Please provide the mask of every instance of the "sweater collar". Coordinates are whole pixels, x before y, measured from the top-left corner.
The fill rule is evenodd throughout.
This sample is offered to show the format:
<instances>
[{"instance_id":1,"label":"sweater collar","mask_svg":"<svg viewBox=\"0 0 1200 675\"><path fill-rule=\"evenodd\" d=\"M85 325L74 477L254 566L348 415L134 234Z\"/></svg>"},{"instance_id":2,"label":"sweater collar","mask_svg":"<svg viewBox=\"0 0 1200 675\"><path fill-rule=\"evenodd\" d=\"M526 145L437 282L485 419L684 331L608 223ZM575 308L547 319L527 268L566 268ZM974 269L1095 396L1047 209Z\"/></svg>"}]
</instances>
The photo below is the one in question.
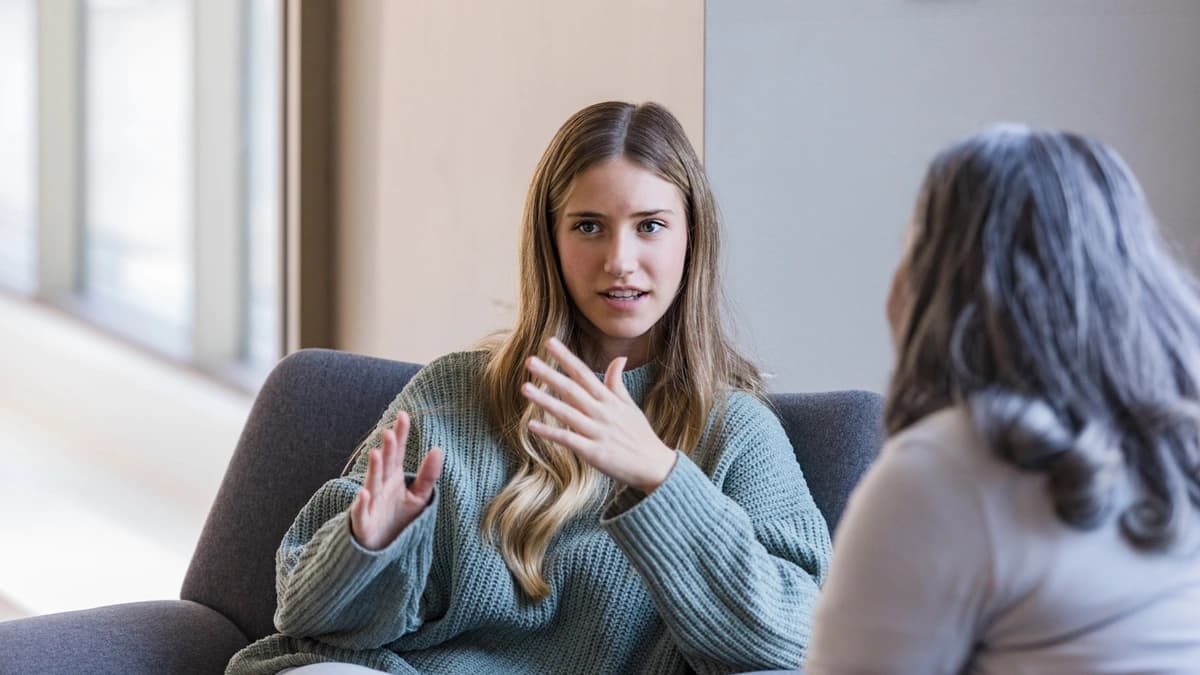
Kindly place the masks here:
<instances>
[{"instance_id":1,"label":"sweater collar","mask_svg":"<svg viewBox=\"0 0 1200 675\"><path fill-rule=\"evenodd\" d=\"M643 406L645 398L656 381L659 371L658 366L652 361L635 369L627 370L622 373L623 383L633 399L639 407ZM604 372L595 372L596 376L603 382Z\"/></svg>"}]
</instances>

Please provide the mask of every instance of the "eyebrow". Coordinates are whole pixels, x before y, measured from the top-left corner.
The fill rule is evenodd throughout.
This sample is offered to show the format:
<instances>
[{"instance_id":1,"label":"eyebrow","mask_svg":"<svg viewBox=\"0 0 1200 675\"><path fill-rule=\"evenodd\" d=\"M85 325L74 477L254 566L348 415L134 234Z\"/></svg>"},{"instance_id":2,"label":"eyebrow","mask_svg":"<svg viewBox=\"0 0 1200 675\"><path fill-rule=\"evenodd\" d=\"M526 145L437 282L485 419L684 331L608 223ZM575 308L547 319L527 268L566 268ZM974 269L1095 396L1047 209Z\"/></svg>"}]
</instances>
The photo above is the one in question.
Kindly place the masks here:
<instances>
[{"instance_id":1,"label":"eyebrow","mask_svg":"<svg viewBox=\"0 0 1200 675\"><path fill-rule=\"evenodd\" d=\"M566 216L571 218L580 217L597 218L602 219L608 217L601 212L589 211L578 211L566 214ZM647 217L662 214L673 214L672 209L653 209L630 214L636 217Z\"/></svg>"}]
</instances>

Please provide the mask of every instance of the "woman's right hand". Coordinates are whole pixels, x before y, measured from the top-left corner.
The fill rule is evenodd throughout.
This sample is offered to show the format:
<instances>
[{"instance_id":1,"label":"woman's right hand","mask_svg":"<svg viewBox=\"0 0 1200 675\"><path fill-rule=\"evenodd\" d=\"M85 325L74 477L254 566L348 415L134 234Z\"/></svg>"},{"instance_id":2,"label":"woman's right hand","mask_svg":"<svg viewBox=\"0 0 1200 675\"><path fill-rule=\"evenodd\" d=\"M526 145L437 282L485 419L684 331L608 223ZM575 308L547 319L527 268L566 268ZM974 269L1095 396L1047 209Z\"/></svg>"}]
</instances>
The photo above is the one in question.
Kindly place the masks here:
<instances>
[{"instance_id":1,"label":"woman's right hand","mask_svg":"<svg viewBox=\"0 0 1200 675\"><path fill-rule=\"evenodd\" d=\"M369 450L368 464L362 487L350 507L351 532L360 545L370 550L380 550L392 542L406 526L416 518L429 502L434 486L442 471L443 453L439 447L432 448L422 462L411 486L406 485L404 462L410 420L407 412L399 411L393 428L382 430L382 446Z\"/></svg>"}]
</instances>

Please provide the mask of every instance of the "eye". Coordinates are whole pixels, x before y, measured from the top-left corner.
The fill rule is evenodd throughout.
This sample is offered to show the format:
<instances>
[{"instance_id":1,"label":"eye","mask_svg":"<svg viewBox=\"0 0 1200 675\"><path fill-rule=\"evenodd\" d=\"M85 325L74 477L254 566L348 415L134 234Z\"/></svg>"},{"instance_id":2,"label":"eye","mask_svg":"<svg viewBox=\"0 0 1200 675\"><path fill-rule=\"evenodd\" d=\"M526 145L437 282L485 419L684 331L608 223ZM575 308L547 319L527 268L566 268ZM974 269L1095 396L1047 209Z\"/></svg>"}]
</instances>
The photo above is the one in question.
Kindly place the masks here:
<instances>
[{"instance_id":1,"label":"eye","mask_svg":"<svg viewBox=\"0 0 1200 675\"><path fill-rule=\"evenodd\" d=\"M599 224L594 221L583 220L575 224L574 229L584 234L595 234L599 232L600 228Z\"/></svg>"},{"instance_id":2,"label":"eye","mask_svg":"<svg viewBox=\"0 0 1200 675\"><path fill-rule=\"evenodd\" d=\"M639 224L638 227L639 232L646 234L654 234L666 227L666 224L660 221L654 220L646 221Z\"/></svg>"}]
</instances>

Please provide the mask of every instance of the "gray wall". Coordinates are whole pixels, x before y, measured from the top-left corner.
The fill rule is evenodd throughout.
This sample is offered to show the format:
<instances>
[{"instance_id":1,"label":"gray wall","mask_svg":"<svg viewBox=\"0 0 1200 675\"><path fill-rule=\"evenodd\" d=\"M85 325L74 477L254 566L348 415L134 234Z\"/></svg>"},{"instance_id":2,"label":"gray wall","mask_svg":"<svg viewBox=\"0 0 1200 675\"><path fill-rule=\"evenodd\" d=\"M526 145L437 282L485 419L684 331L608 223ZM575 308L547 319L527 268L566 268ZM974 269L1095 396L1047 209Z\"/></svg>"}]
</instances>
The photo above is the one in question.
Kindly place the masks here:
<instances>
[{"instance_id":1,"label":"gray wall","mask_svg":"<svg viewBox=\"0 0 1200 675\"><path fill-rule=\"evenodd\" d=\"M1200 263L1200 3L1193 0L1007 0L1003 2L863 0L706 0L705 161L728 225L727 284L744 345L775 378L769 383L774 390L883 389L893 357L881 308L916 191L927 160L948 141L1001 120L1096 134L1120 150L1140 177L1157 214L1189 260Z\"/></svg>"}]
</instances>

